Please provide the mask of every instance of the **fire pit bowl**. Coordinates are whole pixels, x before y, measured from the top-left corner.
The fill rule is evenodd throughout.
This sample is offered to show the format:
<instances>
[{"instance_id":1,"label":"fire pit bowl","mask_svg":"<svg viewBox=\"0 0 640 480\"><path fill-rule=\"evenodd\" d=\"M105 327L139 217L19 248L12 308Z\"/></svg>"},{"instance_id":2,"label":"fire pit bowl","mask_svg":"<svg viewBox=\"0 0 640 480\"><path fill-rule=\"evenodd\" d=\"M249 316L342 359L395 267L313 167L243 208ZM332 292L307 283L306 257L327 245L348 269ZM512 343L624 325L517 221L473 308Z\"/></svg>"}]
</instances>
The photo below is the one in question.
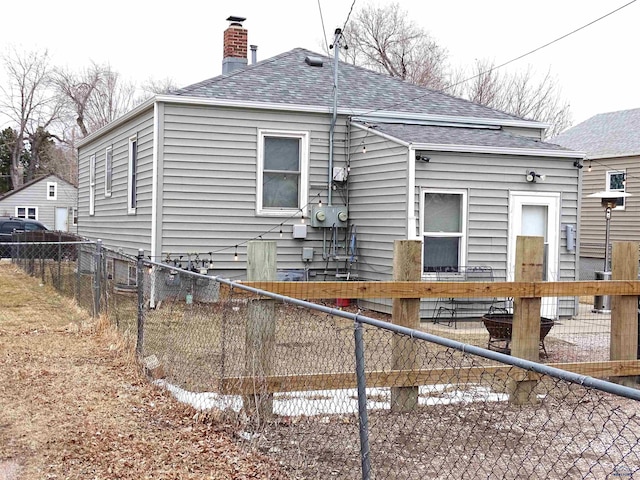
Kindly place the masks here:
<instances>
[{"instance_id":1,"label":"fire pit bowl","mask_svg":"<svg viewBox=\"0 0 640 480\"><path fill-rule=\"evenodd\" d=\"M513 314L494 313L496 314L486 314L481 318L489 334L488 349L510 354L511 352L509 345L511 341L512 337ZM545 355L547 354L544 342L546 336L554 325L554 320L545 317L541 317L540 328L540 345Z\"/></svg>"}]
</instances>

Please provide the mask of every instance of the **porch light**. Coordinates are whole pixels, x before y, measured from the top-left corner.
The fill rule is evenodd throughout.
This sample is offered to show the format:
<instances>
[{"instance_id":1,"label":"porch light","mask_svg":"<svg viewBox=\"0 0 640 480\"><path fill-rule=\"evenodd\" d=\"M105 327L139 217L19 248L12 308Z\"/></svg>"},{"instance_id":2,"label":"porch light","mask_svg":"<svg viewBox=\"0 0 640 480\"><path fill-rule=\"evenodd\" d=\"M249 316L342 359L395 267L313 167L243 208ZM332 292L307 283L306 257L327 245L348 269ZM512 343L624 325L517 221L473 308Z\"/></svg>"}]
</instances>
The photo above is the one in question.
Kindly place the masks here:
<instances>
[{"instance_id":1,"label":"porch light","mask_svg":"<svg viewBox=\"0 0 640 480\"><path fill-rule=\"evenodd\" d=\"M532 183L534 183L539 179L540 182L544 182L546 178L546 175L537 173L535 171L531 170L526 172L526 181Z\"/></svg>"}]
</instances>

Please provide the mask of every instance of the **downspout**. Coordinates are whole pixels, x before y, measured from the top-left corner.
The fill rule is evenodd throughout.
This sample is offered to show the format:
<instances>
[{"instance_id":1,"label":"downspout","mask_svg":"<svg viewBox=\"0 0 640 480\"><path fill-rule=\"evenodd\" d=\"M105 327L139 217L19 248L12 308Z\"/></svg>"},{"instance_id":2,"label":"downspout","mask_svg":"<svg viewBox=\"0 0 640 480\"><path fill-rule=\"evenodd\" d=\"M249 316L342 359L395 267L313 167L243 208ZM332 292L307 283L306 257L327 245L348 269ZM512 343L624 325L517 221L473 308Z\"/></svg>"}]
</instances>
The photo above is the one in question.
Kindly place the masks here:
<instances>
[{"instance_id":1,"label":"downspout","mask_svg":"<svg viewBox=\"0 0 640 480\"><path fill-rule=\"evenodd\" d=\"M328 206L332 206L333 176L334 150L334 142L335 126L337 122L338 78L339 53L340 49L340 43L342 32L341 28L336 28L335 32L334 43L330 48L334 48L334 67L333 96L332 117L329 135L329 151L328 174L328 194L327 196Z\"/></svg>"}]
</instances>

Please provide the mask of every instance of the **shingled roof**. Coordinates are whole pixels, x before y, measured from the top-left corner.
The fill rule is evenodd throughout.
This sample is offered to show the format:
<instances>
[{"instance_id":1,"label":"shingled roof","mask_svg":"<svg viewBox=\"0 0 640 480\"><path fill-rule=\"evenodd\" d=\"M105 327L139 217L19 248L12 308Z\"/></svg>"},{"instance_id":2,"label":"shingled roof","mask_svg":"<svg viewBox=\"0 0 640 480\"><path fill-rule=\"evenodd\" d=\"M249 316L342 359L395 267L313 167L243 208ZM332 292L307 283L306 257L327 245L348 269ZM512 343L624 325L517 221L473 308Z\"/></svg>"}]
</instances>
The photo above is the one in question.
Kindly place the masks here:
<instances>
[{"instance_id":1,"label":"shingled roof","mask_svg":"<svg viewBox=\"0 0 640 480\"><path fill-rule=\"evenodd\" d=\"M333 59L302 48L298 48L228 74L219 76L173 91L173 95L290 105L329 107L333 104ZM408 82L347 63L341 62L339 72L338 106L342 109L365 110L480 118L499 120L524 120L518 117L439 92L415 85ZM312 66L305 62L307 56L323 58L323 66Z\"/></svg>"},{"instance_id":2,"label":"shingled roof","mask_svg":"<svg viewBox=\"0 0 640 480\"><path fill-rule=\"evenodd\" d=\"M369 124L374 130L415 145L462 145L474 147L494 147L506 149L521 149L545 151L550 153L557 152L568 157L582 157L582 155L568 150L561 146L538 140L534 138L512 134L498 128L474 128L432 125L375 123Z\"/></svg>"},{"instance_id":3,"label":"shingled roof","mask_svg":"<svg viewBox=\"0 0 640 480\"><path fill-rule=\"evenodd\" d=\"M549 141L570 148L586 152L588 157L595 158L640 155L640 108L599 114L567 130Z\"/></svg>"}]
</instances>

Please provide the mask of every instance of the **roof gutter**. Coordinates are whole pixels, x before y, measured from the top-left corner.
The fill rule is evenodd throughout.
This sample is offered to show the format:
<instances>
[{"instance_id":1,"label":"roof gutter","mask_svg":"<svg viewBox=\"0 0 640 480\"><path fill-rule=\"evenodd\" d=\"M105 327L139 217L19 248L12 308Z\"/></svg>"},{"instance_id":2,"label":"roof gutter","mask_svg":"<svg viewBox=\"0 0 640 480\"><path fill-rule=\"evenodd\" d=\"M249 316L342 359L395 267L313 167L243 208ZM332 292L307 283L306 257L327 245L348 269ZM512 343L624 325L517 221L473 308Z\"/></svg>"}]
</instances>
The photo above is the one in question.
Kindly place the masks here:
<instances>
[{"instance_id":1,"label":"roof gutter","mask_svg":"<svg viewBox=\"0 0 640 480\"><path fill-rule=\"evenodd\" d=\"M505 155L534 156L560 158L572 158L583 159L587 157L584 152L565 150L554 150L527 148L499 147L476 145L437 144L412 144L413 148L420 150L426 150L447 152L470 153L496 154Z\"/></svg>"}]
</instances>

